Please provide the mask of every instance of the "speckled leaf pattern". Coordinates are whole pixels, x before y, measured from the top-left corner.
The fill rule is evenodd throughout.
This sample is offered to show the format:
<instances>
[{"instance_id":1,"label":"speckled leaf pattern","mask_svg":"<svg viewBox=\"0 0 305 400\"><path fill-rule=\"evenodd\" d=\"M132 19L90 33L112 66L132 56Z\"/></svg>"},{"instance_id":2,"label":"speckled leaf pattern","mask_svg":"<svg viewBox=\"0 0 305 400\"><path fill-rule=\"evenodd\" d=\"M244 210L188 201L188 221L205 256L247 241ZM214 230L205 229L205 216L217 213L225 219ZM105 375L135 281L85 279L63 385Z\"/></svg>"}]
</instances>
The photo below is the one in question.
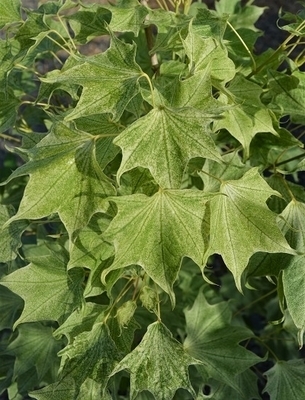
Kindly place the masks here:
<instances>
[{"instance_id":1,"label":"speckled leaf pattern","mask_svg":"<svg viewBox=\"0 0 305 400\"><path fill-rule=\"evenodd\" d=\"M160 322L156 322L148 326L147 331L139 345L119 363L113 371L112 375L122 370L126 370L130 373L131 387L131 394L130 399L134 400L140 391L147 390L153 394L156 400L167 400L172 399L177 389L182 388L187 389L195 398L195 393L189 380L188 371L188 366L192 364L197 364L196 360L187 354L180 343L174 339L170 331Z\"/></svg>"},{"instance_id":2,"label":"speckled leaf pattern","mask_svg":"<svg viewBox=\"0 0 305 400\"><path fill-rule=\"evenodd\" d=\"M221 254L227 266L233 275L238 289L241 290L241 276L247 265L251 255L257 252L282 253L296 254L286 241L276 223L276 215L267 208L266 201L271 195L278 195L278 193L270 188L264 180L259 174L257 168L252 168L241 178L237 180L232 180L223 182L220 189L220 194L211 200L211 226L210 247L208 254L216 253ZM240 238L241 233L250 240L241 241Z\"/></svg>"},{"instance_id":3,"label":"speckled leaf pattern","mask_svg":"<svg viewBox=\"0 0 305 400\"><path fill-rule=\"evenodd\" d=\"M170 188L175 189L180 187L183 173L188 161L193 157L197 156L212 159L220 162L221 160L219 153L209 133L208 124L210 121L210 117L205 117L204 113L199 112L191 108L179 109L172 109L164 107L160 107L152 110L145 116L139 119L120 134L113 142L122 148L123 158L118 173L118 180L124 172L139 166L148 168L155 179L163 188Z\"/></svg>"},{"instance_id":4,"label":"speckled leaf pattern","mask_svg":"<svg viewBox=\"0 0 305 400\"><path fill-rule=\"evenodd\" d=\"M202 232L205 209L205 204L210 197L198 191L161 190L153 196L138 195L124 196L113 199L118 207L118 213L103 236L114 243L116 256L113 264L104 273L134 264L139 264L155 282L173 298L173 284L177 277L182 257L187 256L191 257L198 265L202 264L206 238L206 232Z\"/></svg>"},{"instance_id":5,"label":"speckled leaf pattern","mask_svg":"<svg viewBox=\"0 0 305 400\"><path fill-rule=\"evenodd\" d=\"M67 273L66 268L66 262L61 253L50 252L50 254L37 258L28 265L2 278L1 284L5 286L21 297L24 301L24 308L21 315L15 323L15 327L21 323L48 320L60 321L64 317L68 316L72 311L81 305L82 301L82 291L83 271L77 268Z\"/></svg>"},{"instance_id":6,"label":"speckled leaf pattern","mask_svg":"<svg viewBox=\"0 0 305 400\"><path fill-rule=\"evenodd\" d=\"M25 219L38 219L57 212L72 238L74 232L84 227L95 212L108 209L104 200L107 196L115 194L115 190L110 181L102 171L98 162L98 155L97 150L99 139L94 136L78 131L69 128L61 123L53 125L52 132L39 142L33 149L29 150L30 161L19 168L11 175L10 179L29 173L30 177L17 214L12 217L10 221Z\"/></svg>"},{"instance_id":7,"label":"speckled leaf pattern","mask_svg":"<svg viewBox=\"0 0 305 400\"><path fill-rule=\"evenodd\" d=\"M136 47L121 41L112 34L110 47L106 52L89 57L81 58L79 64L62 72L59 71L57 75L50 78L45 78L41 81L52 83L67 82L73 82L82 86L83 90L78 104L66 118L66 120L71 120L85 116L95 114L112 113L115 119L119 119L129 102L136 96L139 91L138 79L144 75L141 69L135 62L135 57Z\"/></svg>"}]
</instances>

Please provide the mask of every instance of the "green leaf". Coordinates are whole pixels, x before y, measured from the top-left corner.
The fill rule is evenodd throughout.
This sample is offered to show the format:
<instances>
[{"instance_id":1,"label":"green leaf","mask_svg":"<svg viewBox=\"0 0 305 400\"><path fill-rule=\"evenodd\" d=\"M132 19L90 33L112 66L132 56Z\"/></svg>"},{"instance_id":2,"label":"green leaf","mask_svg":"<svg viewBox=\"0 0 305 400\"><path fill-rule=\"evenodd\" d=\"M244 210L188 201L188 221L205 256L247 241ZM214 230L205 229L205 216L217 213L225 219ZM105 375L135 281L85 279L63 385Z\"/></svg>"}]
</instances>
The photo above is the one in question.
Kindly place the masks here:
<instances>
[{"instance_id":1,"label":"green leaf","mask_svg":"<svg viewBox=\"0 0 305 400\"><path fill-rule=\"evenodd\" d=\"M259 85L248 80L241 75L237 75L226 90L228 94L228 97L224 94L219 97L222 102L233 106L227 111L225 111L222 118L214 122L214 130L225 129L242 144L245 154L245 158L248 158L250 142L257 133L262 132L267 132L276 135L278 134L274 129L272 123L272 119L269 111L263 104L260 99L262 93L262 89Z\"/></svg>"},{"instance_id":2,"label":"green leaf","mask_svg":"<svg viewBox=\"0 0 305 400\"><path fill-rule=\"evenodd\" d=\"M204 114L191 108L177 109L173 109L165 107L161 107L152 110L145 116L141 118L132 124L119 135L113 142L122 148L123 154L121 165L118 171L117 177L119 180L123 173L139 166L148 168L159 185L164 188L180 188L183 173L188 161L193 157L202 157L220 161L221 159L216 147L209 133L208 125L210 121L211 117Z\"/></svg>"},{"instance_id":3,"label":"green leaf","mask_svg":"<svg viewBox=\"0 0 305 400\"><path fill-rule=\"evenodd\" d=\"M206 38L201 37L200 35L190 30L186 38L183 42L185 51L190 60L190 67L193 74L196 75L196 73L206 69L208 67L210 67L211 73L211 77L216 80L226 82L232 80L235 75L235 66L232 60L227 55L227 51L216 43L214 39L210 37Z\"/></svg>"},{"instance_id":4,"label":"green leaf","mask_svg":"<svg viewBox=\"0 0 305 400\"><path fill-rule=\"evenodd\" d=\"M269 370L265 373L267 377L267 384L264 390L264 394L265 392L269 393L271 399L301 399L304 394L304 381L305 377L304 360L292 360L288 361L279 361Z\"/></svg>"},{"instance_id":5,"label":"green leaf","mask_svg":"<svg viewBox=\"0 0 305 400\"><path fill-rule=\"evenodd\" d=\"M181 344L174 339L170 331L160 322L155 322L149 326L140 344L120 362L111 373L111 376L125 369L130 372L131 388L130 400L134 400L139 392L147 390L153 394L156 400L172 400L177 389L182 388L186 389L195 397L195 392L190 383L188 373L188 366L192 364L197 364L195 360L185 352Z\"/></svg>"},{"instance_id":6,"label":"green leaf","mask_svg":"<svg viewBox=\"0 0 305 400\"><path fill-rule=\"evenodd\" d=\"M53 125L51 132L34 147L28 151L30 161L19 168L10 176L9 180L29 173L30 177L17 214L11 218L9 222L22 219L38 219L54 213L58 213L70 236L76 231L86 226L93 214L98 211L107 211L107 206L104 201L107 196L115 194L115 190L110 181L104 174L99 164L99 151L103 151L103 138L97 138L89 134L69 128L62 123L58 122Z\"/></svg>"},{"instance_id":7,"label":"green leaf","mask_svg":"<svg viewBox=\"0 0 305 400\"><path fill-rule=\"evenodd\" d=\"M32 323L28 324L23 324L18 327L18 337L8 346L7 353L16 357L14 368L14 377L19 377L33 367L36 368L37 375L40 382L49 373L53 380L56 378L59 366L59 359L56 355L62 346L62 342L54 339L52 334L53 330L50 326L45 326L41 323Z\"/></svg>"},{"instance_id":8,"label":"green leaf","mask_svg":"<svg viewBox=\"0 0 305 400\"><path fill-rule=\"evenodd\" d=\"M66 120L71 120L89 115L109 113L113 114L114 119L119 119L128 104L139 92L139 86L138 81L143 75L141 68L136 64L135 60L136 46L124 43L111 34L111 44L109 49L103 53L88 57L84 57L80 59L78 64L62 72L59 71L57 75L53 74L51 78L46 78L40 79L44 82L55 83L60 83L73 82L82 86L83 90L78 104L66 118Z\"/></svg>"},{"instance_id":9,"label":"green leaf","mask_svg":"<svg viewBox=\"0 0 305 400\"><path fill-rule=\"evenodd\" d=\"M65 318L75 309L81 305L82 301L82 290L83 272L79 269L74 269L68 273L66 270L66 260L62 253L51 252L43 257L38 257L28 265L2 278L1 284L5 286L17 294L24 300L25 304L23 311L19 319L15 322L14 327L25 322L32 322L46 320L52 320L59 321L63 318Z\"/></svg>"},{"instance_id":10,"label":"green leaf","mask_svg":"<svg viewBox=\"0 0 305 400\"><path fill-rule=\"evenodd\" d=\"M7 329L12 329L14 323L20 314L22 310L23 306L23 302L21 298L15 294L5 287L0 287L0 313L1 317L0 324L0 330Z\"/></svg>"},{"instance_id":11,"label":"green leaf","mask_svg":"<svg viewBox=\"0 0 305 400\"><path fill-rule=\"evenodd\" d=\"M232 377L232 386L226 385L215 380L210 380L209 385L211 388L211 393L208 395L211 396L213 400L226 400L230 399L239 400L246 400L259 399L260 397L258 392L257 381L257 375L250 370L247 370L239 374L234 377ZM239 390L232 389L233 386Z\"/></svg>"},{"instance_id":12,"label":"green leaf","mask_svg":"<svg viewBox=\"0 0 305 400\"><path fill-rule=\"evenodd\" d=\"M14 23L15 22L22 22L20 11L20 9L21 5L20 0L2 0L0 6L0 29L4 27L5 25Z\"/></svg>"},{"instance_id":13,"label":"green leaf","mask_svg":"<svg viewBox=\"0 0 305 400\"><path fill-rule=\"evenodd\" d=\"M104 277L110 271L134 264L140 265L153 280L174 299L172 288L180 267L182 257L188 256L201 266L205 246L206 232L201 232L205 209L205 204L209 197L198 191L161 190L152 197L141 195L124 196L113 199L118 206L118 213L103 236L114 243L116 256L113 264L103 273Z\"/></svg>"},{"instance_id":14,"label":"green leaf","mask_svg":"<svg viewBox=\"0 0 305 400\"><path fill-rule=\"evenodd\" d=\"M200 365L197 367L204 379L213 378L239 391L239 387L234 381L234 377L245 371L251 366L261 361L261 359L253 353L238 344L238 343L252 336L252 332L243 327L230 325L231 313L228 302L223 302L211 305L207 301L203 294L200 291L191 309L185 310L186 326L186 330L187 336L184 343L184 348L190 355L200 361Z\"/></svg>"},{"instance_id":15,"label":"green leaf","mask_svg":"<svg viewBox=\"0 0 305 400\"><path fill-rule=\"evenodd\" d=\"M1 92L0 93L0 133L4 132L13 126L15 122L17 115L17 108L20 104L20 101L10 92L12 91L6 91L5 93Z\"/></svg>"},{"instance_id":16,"label":"green leaf","mask_svg":"<svg viewBox=\"0 0 305 400\"><path fill-rule=\"evenodd\" d=\"M15 213L14 207L9 206L5 206L0 204L0 231L1 235L0 248L0 262L5 262L10 261L15 259L18 253L18 249L22 246L21 235L28 225L23 221L18 221L13 223L8 226L1 229L1 228Z\"/></svg>"},{"instance_id":17,"label":"green leaf","mask_svg":"<svg viewBox=\"0 0 305 400\"><path fill-rule=\"evenodd\" d=\"M276 223L276 215L267 208L266 201L271 195L278 195L278 193L270 188L264 180L259 174L256 168L252 168L241 178L237 180L223 182L220 191L221 195L217 196L212 199L210 204L211 212L211 226L210 247L206 255L216 253L221 254L225 263L234 276L237 288L241 291L241 276L252 254L257 252L282 253L295 254L286 241L279 229ZM251 240L241 240L241 234L247 235Z\"/></svg>"},{"instance_id":18,"label":"green leaf","mask_svg":"<svg viewBox=\"0 0 305 400\"><path fill-rule=\"evenodd\" d=\"M103 391L104 390L108 381L111 372L115 366L123 356L119 351L110 335L108 327L102 323L96 323L90 331L81 333L74 339L73 343L69 345L60 352L60 354L64 359L64 364L60 376L60 382L73 378L77 388L78 388L84 383L87 378L91 378L101 385Z\"/></svg>"},{"instance_id":19,"label":"green leaf","mask_svg":"<svg viewBox=\"0 0 305 400\"><path fill-rule=\"evenodd\" d=\"M75 40L81 43L86 43L92 38L103 35L107 35L108 31L106 27L106 23L109 24L111 17L110 12L97 4L90 4L89 7L86 3L86 6L81 6L78 11L67 17L68 20L75 34Z\"/></svg>"},{"instance_id":20,"label":"green leaf","mask_svg":"<svg viewBox=\"0 0 305 400\"><path fill-rule=\"evenodd\" d=\"M110 27L112 31L123 32L134 32L137 37L140 30L144 23L145 18L148 13L148 9L139 3L138 0L118 0L115 5L104 6L112 12L112 16L111 20Z\"/></svg>"}]
</instances>

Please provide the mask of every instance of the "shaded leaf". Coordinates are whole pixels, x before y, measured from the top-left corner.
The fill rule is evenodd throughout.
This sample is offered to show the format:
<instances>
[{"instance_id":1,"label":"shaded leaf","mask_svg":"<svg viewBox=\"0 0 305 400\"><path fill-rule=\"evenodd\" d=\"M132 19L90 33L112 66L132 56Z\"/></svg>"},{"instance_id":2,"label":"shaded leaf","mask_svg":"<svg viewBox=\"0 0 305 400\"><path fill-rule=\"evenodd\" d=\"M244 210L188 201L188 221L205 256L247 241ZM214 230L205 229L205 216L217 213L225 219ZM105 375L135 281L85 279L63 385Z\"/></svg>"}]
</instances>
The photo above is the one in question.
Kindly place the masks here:
<instances>
[{"instance_id":1,"label":"shaded leaf","mask_svg":"<svg viewBox=\"0 0 305 400\"><path fill-rule=\"evenodd\" d=\"M21 3L20 0L2 0L0 4L0 28L2 28L7 24L11 24L15 22L22 22L20 10Z\"/></svg>"},{"instance_id":2,"label":"shaded leaf","mask_svg":"<svg viewBox=\"0 0 305 400\"><path fill-rule=\"evenodd\" d=\"M47 373L51 374L53 380L56 378L59 366L59 359L57 356L58 351L62 348L63 342L53 339L53 329L40 323L32 323L28 324L23 324L18 327L18 337L8 346L7 353L16 357L16 360L14 366L14 377L19 377L33 367L35 367L39 381L43 380Z\"/></svg>"},{"instance_id":3,"label":"shaded leaf","mask_svg":"<svg viewBox=\"0 0 305 400\"><path fill-rule=\"evenodd\" d=\"M66 260L62 253L51 252L43 257L38 257L30 264L2 278L1 284L7 287L22 298L25 303L23 311L21 315L14 325L15 326L25 322L30 322L46 320L53 320L58 321L70 314L75 309L81 305L82 301L82 290L81 286L83 279L83 272L79 269L74 269L67 273L66 268Z\"/></svg>"},{"instance_id":4,"label":"shaded leaf","mask_svg":"<svg viewBox=\"0 0 305 400\"><path fill-rule=\"evenodd\" d=\"M271 399L301 399L304 394L304 383L305 375L304 360L291 360L289 361L279 361L270 369L265 373L267 377L267 384L264 391L270 394Z\"/></svg>"},{"instance_id":5,"label":"shaded leaf","mask_svg":"<svg viewBox=\"0 0 305 400\"><path fill-rule=\"evenodd\" d=\"M1 229L1 227L15 214L13 207L9 206L5 206L0 204L0 233L1 237L0 244L0 262L5 262L13 260L16 258L18 250L22 246L21 238L22 232L26 229L27 225L24 221L17 221Z\"/></svg>"}]
</instances>

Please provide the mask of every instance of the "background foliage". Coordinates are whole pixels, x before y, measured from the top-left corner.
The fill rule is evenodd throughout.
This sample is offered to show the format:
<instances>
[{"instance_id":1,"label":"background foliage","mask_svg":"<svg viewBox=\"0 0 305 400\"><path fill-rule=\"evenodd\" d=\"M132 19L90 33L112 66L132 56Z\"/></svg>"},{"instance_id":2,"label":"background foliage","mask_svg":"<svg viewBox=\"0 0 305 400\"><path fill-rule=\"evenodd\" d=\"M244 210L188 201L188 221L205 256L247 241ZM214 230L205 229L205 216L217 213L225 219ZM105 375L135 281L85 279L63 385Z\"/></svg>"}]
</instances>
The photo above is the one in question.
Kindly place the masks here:
<instances>
[{"instance_id":1,"label":"background foliage","mask_svg":"<svg viewBox=\"0 0 305 400\"><path fill-rule=\"evenodd\" d=\"M156 400L183 399L303 399L305 374L303 344L305 325L305 281L304 257L305 195L302 183L305 156L302 139L304 126L304 60L305 12L282 14L279 23L288 36L278 48L257 55L254 45L262 33L254 26L264 9L237 0L216 2L216 10L209 10L202 2L174 1L151 8L146 1L120 0L113 4L86 3L74 0L49 1L32 10L22 7L19 0L2 0L0 7L0 60L0 134L10 149L1 169L0 216L1 233L0 248L0 393L12 400L30 399L44 400L119 399ZM98 37L109 49L88 56L86 46Z\"/></svg>"}]
</instances>

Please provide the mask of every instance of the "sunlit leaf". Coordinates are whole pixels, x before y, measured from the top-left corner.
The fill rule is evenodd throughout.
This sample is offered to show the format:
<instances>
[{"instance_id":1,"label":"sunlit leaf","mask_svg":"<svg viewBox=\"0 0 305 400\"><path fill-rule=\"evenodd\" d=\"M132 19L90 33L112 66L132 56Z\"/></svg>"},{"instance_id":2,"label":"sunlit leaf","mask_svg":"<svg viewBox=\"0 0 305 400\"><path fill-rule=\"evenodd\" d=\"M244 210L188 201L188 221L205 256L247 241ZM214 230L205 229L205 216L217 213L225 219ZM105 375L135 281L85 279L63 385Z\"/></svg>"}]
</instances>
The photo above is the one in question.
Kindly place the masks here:
<instances>
[{"instance_id":1,"label":"sunlit leaf","mask_svg":"<svg viewBox=\"0 0 305 400\"><path fill-rule=\"evenodd\" d=\"M140 344L118 364L112 372L112 375L122 370L126 370L130 372L131 388L131 400L134 400L140 391L147 390L153 394L156 400L172 399L177 389L182 388L186 388L194 397L195 394L188 377L188 366L192 364L196 364L196 360L187 354L184 350L181 344L174 339L170 331L160 322L156 322L150 325Z\"/></svg>"}]
</instances>

